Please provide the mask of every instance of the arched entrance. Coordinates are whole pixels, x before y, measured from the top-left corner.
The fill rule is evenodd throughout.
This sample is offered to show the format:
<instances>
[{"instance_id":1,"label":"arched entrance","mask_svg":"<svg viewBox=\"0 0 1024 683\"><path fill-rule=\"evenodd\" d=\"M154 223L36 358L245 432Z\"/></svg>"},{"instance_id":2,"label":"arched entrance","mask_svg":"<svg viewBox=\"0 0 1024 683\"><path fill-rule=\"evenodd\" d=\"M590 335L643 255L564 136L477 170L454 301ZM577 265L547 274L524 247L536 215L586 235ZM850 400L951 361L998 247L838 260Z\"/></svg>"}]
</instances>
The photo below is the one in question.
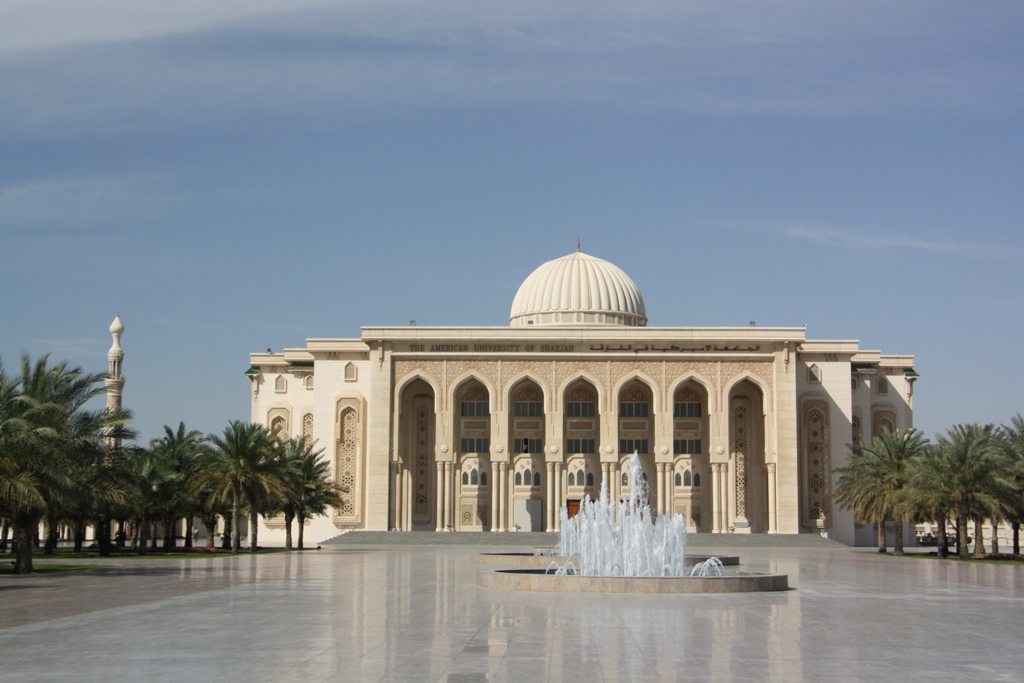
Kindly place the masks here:
<instances>
[{"instance_id":1,"label":"arched entrance","mask_svg":"<svg viewBox=\"0 0 1024 683\"><path fill-rule=\"evenodd\" d=\"M436 430L435 403L436 398L432 387L424 380L418 378L403 388L400 401L401 413L399 440L399 454L402 494L396 497L401 502L396 516L400 521L399 528L406 530L434 530L436 525L436 468L434 451Z\"/></svg>"},{"instance_id":2,"label":"arched entrance","mask_svg":"<svg viewBox=\"0 0 1024 683\"><path fill-rule=\"evenodd\" d=\"M723 480L726 485L727 515L725 530L731 528L737 532L767 532L767 476L764 465L765 431L765 399L761 388L747 378L733 386L729 394L729 438L730 458L728 474Z\"/></svg>"}]
</instances>

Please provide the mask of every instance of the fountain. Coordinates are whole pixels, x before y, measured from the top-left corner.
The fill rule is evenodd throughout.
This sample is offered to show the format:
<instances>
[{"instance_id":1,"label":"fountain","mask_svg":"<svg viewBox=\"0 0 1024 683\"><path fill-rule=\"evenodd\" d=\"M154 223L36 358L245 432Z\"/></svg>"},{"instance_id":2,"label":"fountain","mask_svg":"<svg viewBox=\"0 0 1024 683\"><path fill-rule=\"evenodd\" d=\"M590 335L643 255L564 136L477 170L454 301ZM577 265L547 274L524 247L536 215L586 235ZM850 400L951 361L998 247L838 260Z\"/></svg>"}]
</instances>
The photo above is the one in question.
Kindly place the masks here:
<instances>
[{"instance_id":1,"label":"fountain","mask_svg":"<svg viewBox=\"0 0 1024 683\"><path fill-rule=\"evenodd\" d=\"M610 499L607 480L603 481L599 500L584 499L575 517L569 518L565 506L560 511L561 534L556 556L544 553L533 555L530 565L543 568L505 570L491 573L480 572L481 587L511 590L629 592L736 592L786 590L788 586L787 576L725 570L722 559L715 557L686 558L685 550L687 535L685 517L675 514L652 515L647 497L648 489L638 454L634 453L630 461L629 496L619 504ZM729 564L738 564L738 558L727 558ZM482 563L500 563L475 558Z\"/></svg>"}]
</instances>

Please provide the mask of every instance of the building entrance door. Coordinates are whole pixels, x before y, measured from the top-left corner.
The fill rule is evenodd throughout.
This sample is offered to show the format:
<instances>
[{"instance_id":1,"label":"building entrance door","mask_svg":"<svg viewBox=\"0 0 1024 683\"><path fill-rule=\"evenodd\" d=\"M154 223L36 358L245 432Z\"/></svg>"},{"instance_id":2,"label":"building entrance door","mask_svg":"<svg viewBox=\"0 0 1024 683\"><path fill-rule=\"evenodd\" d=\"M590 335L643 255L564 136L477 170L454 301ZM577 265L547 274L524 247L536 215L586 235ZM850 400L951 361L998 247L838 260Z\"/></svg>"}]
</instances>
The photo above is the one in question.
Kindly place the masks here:
<instances>
[{"instance_id":1,"label":"building entrance door","mask_svg":"<svg viewBox=\"0 0 1024 683\"><path fill-rule=\"evenodd\" d=\"M578 514L580 506L580 500L573 500L571 499L566 501L568 518L572 518Z\"/></svg>"}]
</instances>

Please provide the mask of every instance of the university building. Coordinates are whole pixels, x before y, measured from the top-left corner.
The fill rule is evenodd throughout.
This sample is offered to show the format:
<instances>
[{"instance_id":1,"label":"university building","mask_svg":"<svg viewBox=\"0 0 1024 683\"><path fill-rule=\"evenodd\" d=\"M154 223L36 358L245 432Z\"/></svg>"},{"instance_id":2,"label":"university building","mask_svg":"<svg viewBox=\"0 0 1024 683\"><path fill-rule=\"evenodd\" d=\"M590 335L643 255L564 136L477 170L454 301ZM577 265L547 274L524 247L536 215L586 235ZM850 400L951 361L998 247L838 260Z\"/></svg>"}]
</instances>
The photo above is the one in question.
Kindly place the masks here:
<instances>
[{"instance_id":1,"label":"university building","mask_svg":"<svg viewBox=\"0 0 1024 683\"><path fill-rule=\"evenodd\" d=\"M907 428L913 425L913 357L862 350L854 340L809 340L804 327L650 327L641 293L628 275L611 263L578 251L540 265L522 284L513 300L508 327L363 327L360 339L308 339L305 347L250 355L251 419L291 436L310 436L330 461L345 502L328 516L308 521L307 538L317 542L349 529L500 532L516 529L558 531L561 507L573 514L585 496L597 497L604 481L619 500L630 492L628 461L638 451L653 510L684 515L691 533L817 533L850 545L874 545L874 528L856 526L852 514L834 504L835 468L844 464L849 445L886 429ZM270 544L283 539L283 521L271 519L260 533Z\"/></svg>"}]
</instances>

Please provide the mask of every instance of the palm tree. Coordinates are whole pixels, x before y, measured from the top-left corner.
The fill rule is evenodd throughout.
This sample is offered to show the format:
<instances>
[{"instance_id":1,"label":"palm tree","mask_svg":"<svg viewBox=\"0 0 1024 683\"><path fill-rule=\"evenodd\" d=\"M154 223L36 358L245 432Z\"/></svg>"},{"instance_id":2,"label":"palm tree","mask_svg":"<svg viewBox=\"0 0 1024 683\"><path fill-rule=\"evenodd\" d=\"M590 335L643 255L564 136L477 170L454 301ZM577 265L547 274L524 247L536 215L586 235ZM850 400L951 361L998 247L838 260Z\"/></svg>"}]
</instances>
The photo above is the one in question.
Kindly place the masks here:
<instances>
[{"instance_id":1,"label":"palm tree","mask_svg":"<svg viewBox=\"0 0 1024 683\"><path fill-rule=\"evenodd\" d=\"M1001 446L1005 457L1008 474L1013 486L1001 502L1002 513L1011 524L1013 532L1013 554L1020 554L1020 528L1024 518L1024 417L1019 413L1013 417L1009 426L1005 425L1001 428L999 433Z\"/></svg>"},{"instance_id":2,"label":"palm tree","mask_svg":"<svg viewBox=\"0 0 1024 683\"><path fill-rule=\"evenodd\" d=\"M924 450L921 457L912 461L909 471L909 485L905 487L899 496L899 503L904 509L912 511L917 517L935 523L937 535L937 555L944 559L948 554L946 527L950 514L950 506L951 494L948 486L950 478L946 468L948 463L942 456L941 448L930 443Z\"/></svg>"},{"instance_id":3,"label":"palm tree","mask_svg":"<svg viewBox=\"0 0 1024 683\"><path fill-rule=\"evenodd\" d=\"M280 443L278 454L284 476L286 486L280 499L275 507L284 516L286 533L285 540L285 548L290 551L293 547L292 525L296 514L296 506L300 501L303 490L304 483L302 479L302 457L312 449L312 444L303 436L286 440ZM323 453L321 448L316 454Z\"/></svg>"},{"instance_id":4,"label":"palm tree","mask_svg":"<svg viewBox=\"0 0 1024 683\"><path fill-rule=\"evenodd\" d=\"M106 426L125 420L125 415L85 410L85 404L103 391L102 375L85 373L81 368L70 368L66 360L50 367L49 357L45 355L33 364L26 354L21 359L21 375L13 389L10 378L0 379L3 407L0 452L3 505L10 511L15 538L15 572L28 573L32 571L32 539L39 522L48 509L67 500L73 488L68 472L68 460L72 454L84 452L97 453L102 449Z\"/></svg>"},{"instance_id":5,"label":"palm tree","mask_svg":"<svg viewBox=\"0 0 1024 683\"><path fill-rule=\"evenodd\" d=\"M213 468L196 479L196 488L209 488L216 499L231 500L232 524L232 552L236 554L240 551L239 526L243 504L249 505L252 523L251 538L252 553L257 551L257 537L258 509L266 497L280 495L285 487L279 462L273 455L276 448L277 432L269 432L263 425L232 421L221 436L210 436L215 455Z\"/></svg>"},{"instance_id":6,"label":"palm tree","mask_svg":"<svg viewBox=\"0 0 1024 683\"><path fill-rule=\"evenodd\" d=\"M903 555L903 521L910 508L905 505L900 492L907 486L910 464L920 457L925 447L924 435L918 430L908 429L892 432L884 430L876 436L870 446L861 444L852 446L847 466L836 470L840 475L836 491L836 500L846 508L852 509L860 521L868 523L873 522L878 523L879 552L886 552L885 521L891 512L895 525L894 554Z\"/></svg>"},{"instance_id":7,"label":"palm tree","mask_svg":"<svg viewBox=\"0 0 1024 683\"><path fill-rule=\"evenodd\" d=\"M175 547L175 525L180 518L186 517L185 531L186 537L185 546L190 547L192 543L191 530L191 519L201 507L197 493L189 483L193 481L206 462L207 448L203 434L197 430L187 431L182 421L176 431L164 425L165 436L150 441L150 451L162 462L162 466L168 474L168 481L176 484L166 489L163 519L165 534L164 548Z\"/></svg>"},{"instance_id":8,"label":"palm tree","mask_svg":"<svg viewBox=\"0 0 1024 683\"><path fill-rule=\"evenodd\" d=\"M947 485L950 498L950 507L955 516L958 536L958 553L961 559L968 559L967 529L969 520L975 520L975 533L976 555L979 548L983 550L981 519L998 514L999 502L1014 487L1007 475L1006 461L997 440L994 426L956 425L937 438L944 475L949 479Z\"/></svg>"},{"instance_id":9,"label":"palm tree","mask_svg":"<svg viewBox=\"0 0 1024 683\"><path fill-rule=\"evenodd\" d=\"M301 456L297 462L298 475L296 479L298 495L295 499L295 511L298 524L297 548L302 551L304 539L304 524L306 519L326 513L328 506L340 507L344 502L340 494L346 492L331 482L330 467L329 461L321 459L322 449L314 451L309 447Z\"/></svg>"}]
</instances>

